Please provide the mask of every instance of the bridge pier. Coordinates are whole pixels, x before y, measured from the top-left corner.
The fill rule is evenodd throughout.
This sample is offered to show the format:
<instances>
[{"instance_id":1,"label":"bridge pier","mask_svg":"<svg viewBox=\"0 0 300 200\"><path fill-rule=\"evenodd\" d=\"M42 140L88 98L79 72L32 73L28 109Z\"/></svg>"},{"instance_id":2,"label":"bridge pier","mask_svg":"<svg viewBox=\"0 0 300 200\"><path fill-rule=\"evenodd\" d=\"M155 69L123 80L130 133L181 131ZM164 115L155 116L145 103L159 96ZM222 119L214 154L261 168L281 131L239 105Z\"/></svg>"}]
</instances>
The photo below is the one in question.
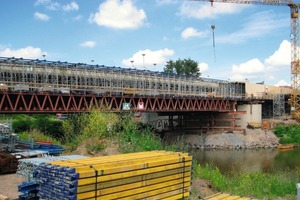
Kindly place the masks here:
<instances>
[{"instance_id":1,"label":"bridge pier","mask_svg":"<svg viewBox=\"0 0 300 200\"><path fill-rule=\"evenodd\" d=\"M168 131L166 132L185 131L203 133L211 132L234 131L238 130L243 131L247 127L241 127L236 121L240 119L236 116L243 114L245 112L216 112L209 111L205 112L180 112L158 113L142 113L142 122L151 124L159 131Z\"/></svg>"}]
</instances>

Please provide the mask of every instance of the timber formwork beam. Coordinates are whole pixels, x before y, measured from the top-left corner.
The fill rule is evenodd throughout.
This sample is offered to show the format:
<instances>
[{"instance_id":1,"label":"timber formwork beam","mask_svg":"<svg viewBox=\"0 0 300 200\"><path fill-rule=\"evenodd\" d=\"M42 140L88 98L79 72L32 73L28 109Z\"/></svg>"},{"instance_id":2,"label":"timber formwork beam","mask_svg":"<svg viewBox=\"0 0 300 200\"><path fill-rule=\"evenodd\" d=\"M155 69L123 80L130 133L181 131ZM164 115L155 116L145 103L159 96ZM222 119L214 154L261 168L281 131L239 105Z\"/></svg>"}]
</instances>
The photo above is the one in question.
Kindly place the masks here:
<instances>
[{"instance_id":1,"label":"timber formwork beam","mask_svg":"<svg viewBox=\"0 0 300 200\"><path fill-rule=\"evenodd\" d=\"M88 112L92 109L107 110L116 112L129 111L158 112L176 112L205 111L228 112L233 111L236 101L219 98L200 98L196 97L190 98L166 98L158 96L107 96L103 95L99 96L93 95L57 94L53 94L47 93L43 94L33 93L0 92L0 113L61 113L59 112L69 113Z\"/></svg>"}]
</instances>

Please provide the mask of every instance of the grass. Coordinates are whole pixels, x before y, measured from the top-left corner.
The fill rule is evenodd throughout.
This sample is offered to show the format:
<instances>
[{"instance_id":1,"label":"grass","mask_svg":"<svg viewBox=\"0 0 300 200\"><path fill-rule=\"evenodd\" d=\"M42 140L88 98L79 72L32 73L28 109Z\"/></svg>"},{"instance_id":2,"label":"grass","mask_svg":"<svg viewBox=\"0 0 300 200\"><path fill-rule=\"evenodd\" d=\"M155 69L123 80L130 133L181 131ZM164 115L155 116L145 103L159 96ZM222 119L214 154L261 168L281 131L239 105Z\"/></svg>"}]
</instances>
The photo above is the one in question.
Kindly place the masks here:
<instances>
[{"instance_id":1,"label":"grass","mask_svg":"<svg viewBox=\"0 0 300 200\"><path fill-rule=\"evenodd\" d=\"M242 196L252 197L260 199L275 199L279 197L287 197L284 199L294 199L296 194L296 189L295 187L296 183L300 181L298 176L293 172L287 171L280 173L275 173L251 172L244 172L236 174L222 174L219 169L208 164L203 166L196 164L194 166L194 175L196 178L200 178L208 180L212 183L213 187L220 191L237 195Z\"/></svg>"}]
</instances>

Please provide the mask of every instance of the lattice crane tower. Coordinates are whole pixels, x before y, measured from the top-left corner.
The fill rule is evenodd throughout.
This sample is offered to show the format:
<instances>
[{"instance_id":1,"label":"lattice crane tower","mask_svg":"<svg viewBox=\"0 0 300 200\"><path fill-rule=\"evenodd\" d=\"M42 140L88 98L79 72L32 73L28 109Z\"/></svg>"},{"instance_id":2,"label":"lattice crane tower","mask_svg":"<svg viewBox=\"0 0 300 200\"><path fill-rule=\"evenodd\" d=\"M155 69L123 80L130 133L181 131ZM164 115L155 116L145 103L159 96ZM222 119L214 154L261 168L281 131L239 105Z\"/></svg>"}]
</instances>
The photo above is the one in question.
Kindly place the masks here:
<instances>
[{"instance_id":1,"label":"lattice crane tower","mask_svg":"<svg viewBox=\"0 0 300 200\"><path fill-rule=\"evenodd\" d=\"M246 4L269 5L282 6L286 6L290 7L291 29L291 35L290 39L291 41L291 85L293 89L291 96L291 105L293 114L296 118L300 118L300 72L299 49L299 23L298 16L299 8L300 4L296 4L291 0L192 0L195 1L199 1L210 2L212 5L214 2L223 3L231 3Z\"/></svg>"}]
</instances>

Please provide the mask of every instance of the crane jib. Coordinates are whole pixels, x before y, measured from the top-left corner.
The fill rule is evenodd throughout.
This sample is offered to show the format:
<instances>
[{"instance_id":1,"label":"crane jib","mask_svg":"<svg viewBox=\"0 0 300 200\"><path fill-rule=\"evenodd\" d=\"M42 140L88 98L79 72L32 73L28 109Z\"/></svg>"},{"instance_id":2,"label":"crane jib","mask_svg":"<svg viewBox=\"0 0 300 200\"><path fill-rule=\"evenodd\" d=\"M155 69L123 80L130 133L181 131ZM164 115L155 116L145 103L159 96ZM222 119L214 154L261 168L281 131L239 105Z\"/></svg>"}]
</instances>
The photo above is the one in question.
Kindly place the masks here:
<instances>
[{"instance_id":1,"label":"crane jib","mask_svg":"<svg viewBox=\"0 0 300 200\"><path fill-rule=\"evenodd\" d=\"M286 0L288 1L280 0L190 0L193 1L198 1L214 3L214 2L219 3L230 3L245 4L249 4L266 5L284 6L286 6L292 7L299 8L300 4L297 4L293 2L295 1Z\"/></svg>"}]
</instances>

